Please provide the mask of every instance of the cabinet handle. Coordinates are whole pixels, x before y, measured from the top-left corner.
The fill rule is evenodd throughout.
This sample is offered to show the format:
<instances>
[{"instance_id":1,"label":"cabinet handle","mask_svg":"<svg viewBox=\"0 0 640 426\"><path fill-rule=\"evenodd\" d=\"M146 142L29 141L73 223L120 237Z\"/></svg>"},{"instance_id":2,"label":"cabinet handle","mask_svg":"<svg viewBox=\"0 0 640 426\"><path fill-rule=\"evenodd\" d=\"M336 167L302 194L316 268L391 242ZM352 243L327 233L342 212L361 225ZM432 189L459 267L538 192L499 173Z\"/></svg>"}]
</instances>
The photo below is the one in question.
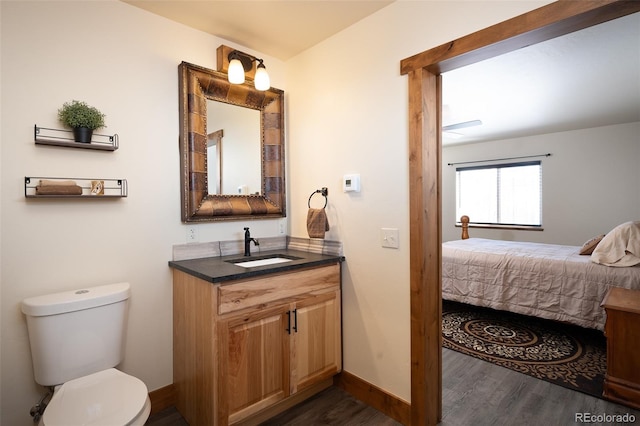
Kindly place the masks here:
<instances>
[{"instance_id":1,"label":"cabinet handle","mask_svg":"<svg viewBox=\"0 0 640 426\"><path fill-rule=\"evenodd\" d=\"M293 329L297 334L297 308L293 310L294 316L294 325Z\"/></svg>"},{"instance_id":2,"label":"cabinet handle","mask_svg":"<svg viewBox=\"0 0 640 426\"><path fill-rule=\"evenodd\" d=\"M291 311L287 311L287 328L285 329L289 335L290 333L291 335L291 330L290 326L291 322Z\"/></svg>"}]
</instances>

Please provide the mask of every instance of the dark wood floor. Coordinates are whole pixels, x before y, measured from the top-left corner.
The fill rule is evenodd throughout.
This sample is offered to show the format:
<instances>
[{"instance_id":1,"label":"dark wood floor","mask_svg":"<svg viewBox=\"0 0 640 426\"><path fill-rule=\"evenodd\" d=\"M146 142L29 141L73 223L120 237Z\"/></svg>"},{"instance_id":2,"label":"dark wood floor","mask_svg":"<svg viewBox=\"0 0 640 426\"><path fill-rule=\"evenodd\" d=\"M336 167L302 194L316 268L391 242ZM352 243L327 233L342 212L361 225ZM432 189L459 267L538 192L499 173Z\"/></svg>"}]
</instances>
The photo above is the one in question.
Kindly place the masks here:
<instances>
[{"instance_id":1,"label":"dark wood floor","mask_svg":"<svg viewBox=\"0 0 640 426\"><path fill-rule=\"evenodd\" d=\"M443 426L524 425L577 425L576 416L583 413L612 415L629 413L635 416L635 424L640 424L640 411L574 391L443 348ZM393 426L400 424L360 402L338 388L332 387L264 424L268 426L358 425ZM168 409L151 417L147 423L148 426L188 426L175 409Z\"/></svg>"},{"instance_id":2,"label":"dark wood floor","mask_svg":"<svg viewBox=\"0 0 640 426\"><path fill-rule=\"evenodd\" d=\"M401 426L401 424L386 416L375 409L357 400L341 389L336 387L331 387L302 403L262 424L261 426L273 426L296 425L304 426L323 425ZM188 426L186 422L173 407L151 417L145 425L149 426Z\"/></svg>"}]
</instances>

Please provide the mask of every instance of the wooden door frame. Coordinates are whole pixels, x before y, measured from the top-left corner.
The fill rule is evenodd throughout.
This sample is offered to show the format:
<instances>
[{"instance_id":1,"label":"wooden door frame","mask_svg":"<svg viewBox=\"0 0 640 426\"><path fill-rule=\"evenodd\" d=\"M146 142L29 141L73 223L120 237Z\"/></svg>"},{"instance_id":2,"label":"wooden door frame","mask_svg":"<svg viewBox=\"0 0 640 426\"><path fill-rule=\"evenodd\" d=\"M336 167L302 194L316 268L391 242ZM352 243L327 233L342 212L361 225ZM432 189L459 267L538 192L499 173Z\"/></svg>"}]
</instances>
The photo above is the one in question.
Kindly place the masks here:
<instances>
[{"instance_id":1,"label":"wooden door frame","mask_svg":"<svg viewBox=\"0 0 640 426\"><path fill-rule=\"evenodd\" d=\"M527 13L410 57L401 61L401 75L408 75L409 105L409 151L410 235L410 306L411 328L411 425L436 425L442 418L441 283L441 161L442 73L630 14L640 11L640 1L618 0L596 0L582 1L560 0Z\"/></svg>"}]
</instances>

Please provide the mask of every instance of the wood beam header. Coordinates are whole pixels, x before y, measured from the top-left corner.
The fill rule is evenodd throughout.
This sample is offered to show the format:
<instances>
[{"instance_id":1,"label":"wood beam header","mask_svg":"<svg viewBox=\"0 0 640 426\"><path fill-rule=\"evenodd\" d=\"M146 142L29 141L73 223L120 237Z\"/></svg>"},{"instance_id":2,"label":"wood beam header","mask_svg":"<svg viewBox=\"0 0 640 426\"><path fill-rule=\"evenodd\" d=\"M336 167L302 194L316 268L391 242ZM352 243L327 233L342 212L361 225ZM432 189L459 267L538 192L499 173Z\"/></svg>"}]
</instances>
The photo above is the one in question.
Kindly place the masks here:
<instances>
[{"instance_id":1,"label":"wood beam header","mask_svg":"<svg viewBox=\"0 0 640 426\"><path fill-rule=\"evenodd\" d=\"M434 74L438 74L455 69L531 45L640 11L640 1L618 0L598 0L582 1L562 0L550 4L468 35L412 56L401 61L401 74L403 75L420 68L425 68Z\"/></svg>"}]
</instances>

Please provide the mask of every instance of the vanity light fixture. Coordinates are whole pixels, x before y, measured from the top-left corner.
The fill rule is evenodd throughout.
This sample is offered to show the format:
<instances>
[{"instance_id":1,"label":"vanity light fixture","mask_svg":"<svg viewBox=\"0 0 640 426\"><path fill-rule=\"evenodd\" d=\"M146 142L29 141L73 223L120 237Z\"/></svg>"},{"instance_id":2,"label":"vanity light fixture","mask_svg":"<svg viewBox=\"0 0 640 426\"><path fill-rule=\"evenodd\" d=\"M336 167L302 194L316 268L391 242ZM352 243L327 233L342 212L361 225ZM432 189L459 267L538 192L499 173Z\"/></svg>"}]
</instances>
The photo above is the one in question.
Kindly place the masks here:
<instances>
[{"instance_id":1,"label":"vanity light fixture","mask_svg":"<svg viewBox=\"0 0 640 426\"><path fill-rule=\"evenodd\" d=\"M257 62L256 71L254 81L254 85L257 90L264 91L270 89L270 79L263 62L263 60L251 55L235 50L228 54L229 63L228 70L228 81L233 84L241 84L245 82L245 72L251 70L253 62Z\"/></svg>"}]
</instances>

